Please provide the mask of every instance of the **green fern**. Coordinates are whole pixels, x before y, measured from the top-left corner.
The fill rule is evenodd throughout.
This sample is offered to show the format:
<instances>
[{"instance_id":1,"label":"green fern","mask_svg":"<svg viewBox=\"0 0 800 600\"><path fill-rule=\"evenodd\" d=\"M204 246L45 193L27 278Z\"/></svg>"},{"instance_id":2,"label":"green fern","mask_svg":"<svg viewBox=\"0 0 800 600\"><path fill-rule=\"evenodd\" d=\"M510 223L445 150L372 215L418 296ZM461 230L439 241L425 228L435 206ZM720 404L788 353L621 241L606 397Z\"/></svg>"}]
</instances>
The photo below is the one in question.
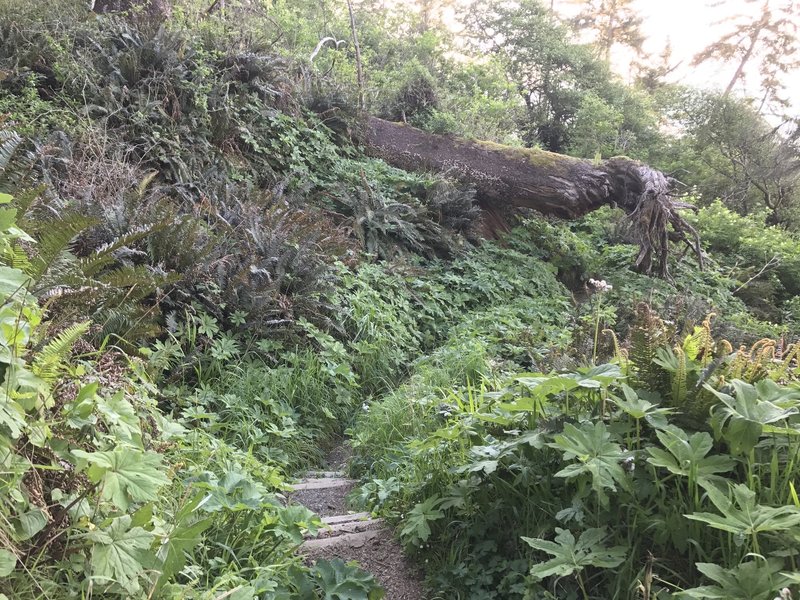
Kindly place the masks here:
<instances>
[{"instance_id":1,"label":"green fern","mask_svg":"<svg viewBox=\"0 0 800 600\"><path fill-rule=\"evenodd\" d=\"M31 369L34 374L49 384L53 384L61 374L74 344L89 331L89 321L75 324L61 331L34 355L31 365Z\"/></svg>"},{"instance_id":2,"label":"green fern","mask_svg":"<svg viewBox=\"0 0 800 600\"><path fill-rule=\"evenodd\" d=\"M77 214L73 214L39 226L40 231L33 232L37 240L37 251L31 262L28 273L34 281L34 291L43 291L39 283L46 283L46 277L61 261L76 261L75 257L70 253L70 245L77 235L95 223L93 219ZM22 224L24 229L32 231L27 222Z\"/></svg>"},{"instance_id":3,"label":"green fern","mask_svg":"<svg viewBox=\"0 0 800 600\"><path fill-rule=\"evenodd\" d=\"M681 347L676 347L675 352L677 367L671 375L671 384L673 404L677 407L681 407L685 406L688 400L687 369L687 356Z\"/></svg>"},{"instance_id":4,"label":"green fern","mask_svg":"<svg viewBox=\"0 0 800 600\"><path fill-rule=\"evenodd\" d=\"M140 227L135 231L119 237L98 249L90 255L79 258L81 272L88 277L96 275L117 261L115 254L137 242L146 238L156 231L166 227L165 223Z\"/></svg>"},{"instance_id":5,"label":"green fern","mask_svg":"<svg viewBox=\"0 0 800 600\"><path fill-rule=\"evenodd\" d=\"M15 132L10 130L0 129L0 176L4 175L9 168L13 156L22 142L22 138Z\"/></svg>"},{"instance_id":6,"label":"green fern","mask_svg":"<svg viewBox=\"0 0 800 600\"><path fill-rule=\"evenodd\" d=\"M24 139L4 124L2 115L0 115L0 191L15 191L23 187L22 182L29 173L32 162L29 156L20 156L20 149Z\"/></svg>"},{"instance_id":7,"label":"green fern","mask_svg":"<svg viewBox=\"0 0 800 600\"><path fill-rule=\"evenodd\" d=\"M628 352L630 367L636 381L652 389L661 390L665 387L666 379L663 372L655 362L659 355L659 349L669 346L669 336L665 323L643 302L636 307L636 320L631 332L631 346Z\"/></svg>"}]
</instances>

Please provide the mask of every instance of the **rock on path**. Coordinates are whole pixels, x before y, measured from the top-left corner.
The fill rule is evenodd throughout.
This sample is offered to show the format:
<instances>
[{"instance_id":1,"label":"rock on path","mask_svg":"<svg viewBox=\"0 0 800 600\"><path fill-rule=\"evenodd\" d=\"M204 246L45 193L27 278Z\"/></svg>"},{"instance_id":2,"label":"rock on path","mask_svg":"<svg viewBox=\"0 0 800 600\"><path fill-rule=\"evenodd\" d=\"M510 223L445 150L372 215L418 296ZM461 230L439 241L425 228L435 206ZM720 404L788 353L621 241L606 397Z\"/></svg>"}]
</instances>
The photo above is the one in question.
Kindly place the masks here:
<instances>
[{"instance_id":1,"label":"rock on path","mask_svg":"<svg viewBox=\"0 0 800 600\"><path fill-rule=\"evenodd\" d=\"M328 527L315 538L308 539L299 550L312 562L320 558L331 559L338 558L346 561L357 561L363 569L373 574L386 591L385 600L425 600L420 572L404 556L402 549L382 519L372 519L368 513L353 513L347 510L346 496L358 484L355 480L347 478L344 473L337 471L310 472L307 477L294 485L290 498L292 502L302 504L320 515Z\"/></svg>"}]
</instances>

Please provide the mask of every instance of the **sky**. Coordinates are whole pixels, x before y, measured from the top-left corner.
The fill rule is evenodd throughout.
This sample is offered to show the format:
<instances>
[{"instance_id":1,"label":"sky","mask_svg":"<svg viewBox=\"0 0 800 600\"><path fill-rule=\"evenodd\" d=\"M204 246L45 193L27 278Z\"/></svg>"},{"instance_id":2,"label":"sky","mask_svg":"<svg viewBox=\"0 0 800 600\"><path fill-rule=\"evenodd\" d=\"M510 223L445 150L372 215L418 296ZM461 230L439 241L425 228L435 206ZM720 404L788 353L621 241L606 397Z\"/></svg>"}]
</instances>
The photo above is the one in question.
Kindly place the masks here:
<instances>
[{"instance_id":1,"label":"sky","mask_svg":"<svg viewBox=\"0 0 800 600\"><path fill-rule=\"evenodd\" d=\"M759 13L763 3L743 0L635 0L635 6L643 18L643 31L647 39L643 48L657 60L668 43L672 46L672 64L681 63L668 78L672 81L684 83L705 89L724 89L735 72L736 65L707 62L697 67L692 67L691 62L695 55L730 29L730 24L720 23L724 18L740 15L751 15ZM800 72L784 76L792 106L791 112L800 114ZM555 8L561 14L573 14L579 9L575 0L553 0ZM748 89L739 84L734 90L739 93L748 93L752 96L758 96L758 77L749 77L750 85ZM614 62L620 75L627 81L630 75L627 68L630 60L618 55ZM775 4L792 0L770 0ZM413 4L415 0L403 0ZM446 20L454 19L452 14ZM550 0L543 0L546 5Z\"/></svg>"},{"instance_id":2,"label":"sky","mask_svg":"<svg viewBox=\"0 0 800 600\"><path fill-rule=\"evenodd\" d=\"M647 38L644 49L657 59L669 41L672 48L672 64L681 63L672 74L671 79L702 88L725 88L736 69L736 64L706 63L697 67L691 67L692 58L710 43L731 29L730 24L720 23L724 18L740 15L753 15L760 12L762 4L737 0L726 0L714 2L720 6L713 7L711 0L637 0L634 5L643 18L643 31ZM800 111L800 73L785 78L791 98L797 98L793 103L795 113ZM749 89L737 84L736 91L758 95L758 77L752 77ZM556 9L566 10L571 3L566 0L555 0ZM623 77L627 75L623 67L618 69Z\"/></svg>"}]
</instances>

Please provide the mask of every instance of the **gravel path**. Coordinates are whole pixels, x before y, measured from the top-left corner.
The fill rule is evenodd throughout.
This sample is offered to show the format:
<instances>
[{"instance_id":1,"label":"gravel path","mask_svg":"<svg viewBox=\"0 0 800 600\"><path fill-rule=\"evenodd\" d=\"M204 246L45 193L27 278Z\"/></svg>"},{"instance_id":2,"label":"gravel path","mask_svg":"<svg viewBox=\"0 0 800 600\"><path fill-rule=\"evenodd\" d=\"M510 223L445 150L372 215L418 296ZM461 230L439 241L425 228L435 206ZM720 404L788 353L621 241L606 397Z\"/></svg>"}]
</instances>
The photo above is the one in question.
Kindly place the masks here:
<instances>
[{"instance_id":1,"label":"gravel path","mask_svg":"<svg viewBox=\"0 0 800 600\"><path fill-rule=\"evenodd\" d=\"M356 561L364 569L373 574L386 591L385 600L425 600L421 573L404 554L400 545L382 521L376 520L374 527L367 527L368 531L353 534L333 532L329 534L324 546L315 546L316 541L312 541L301 550L311 563L321 558L331 559L339 558L345 561ZM340 484L351 454L350 446L344 441L332 449L327 458L325 468L328 473L316 472L302 482L323 485L326 478L338 483L333 487L319 487L295 491L290 496L290 501L301 504L316 512L322 517L343 517L353 512L348 509L346 496L358 483L352 479L345 485Z\"/></svg>"}]
</instances>

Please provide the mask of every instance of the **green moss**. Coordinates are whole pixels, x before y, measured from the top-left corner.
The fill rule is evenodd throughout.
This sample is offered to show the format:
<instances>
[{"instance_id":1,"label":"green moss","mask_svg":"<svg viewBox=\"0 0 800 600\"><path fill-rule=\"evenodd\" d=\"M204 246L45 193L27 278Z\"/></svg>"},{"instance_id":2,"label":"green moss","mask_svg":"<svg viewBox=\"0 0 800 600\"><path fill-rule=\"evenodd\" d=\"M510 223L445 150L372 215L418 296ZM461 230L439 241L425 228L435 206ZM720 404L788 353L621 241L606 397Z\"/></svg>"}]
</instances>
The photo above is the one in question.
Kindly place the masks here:
<instances>
[{"instance_id":1,"label":"green moss","mask_svg":"<svg viewBox=\"0 0 800 600\"><path fill-rule=\"evenodd\" d=\"M497 152L509 159L528 163L537 168L551 168L571 162L576 162L580 160L575 158L539 149L535 148L520 148L487 141L476 140L472 142L477 147L494 152Z\"/></svg>"}]
</instances>

